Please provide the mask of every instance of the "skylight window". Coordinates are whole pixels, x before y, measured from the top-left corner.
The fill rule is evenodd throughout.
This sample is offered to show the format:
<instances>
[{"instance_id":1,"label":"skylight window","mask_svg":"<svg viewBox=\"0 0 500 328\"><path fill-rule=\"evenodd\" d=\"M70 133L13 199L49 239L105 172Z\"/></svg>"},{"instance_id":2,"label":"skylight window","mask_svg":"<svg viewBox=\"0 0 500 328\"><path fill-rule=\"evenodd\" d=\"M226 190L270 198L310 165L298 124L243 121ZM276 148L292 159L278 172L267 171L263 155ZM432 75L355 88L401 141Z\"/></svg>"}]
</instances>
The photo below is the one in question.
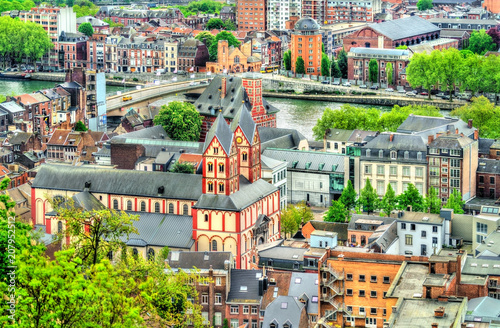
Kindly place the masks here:
<instances>
[{"instance_id":1,"label":"skylight window","mask_svg":"<svg viewBox=\"0 0 500 328\"><path fill-rule=\"evenodd\" d=\"M295 284L300 284L301 282L301 278L299 277L300 278L295 278Z\"/></svg>"},{"instance_id":2,"label":"skylight window","mask_svg":"<svg viewBox=\"0 0 500 328\"><path fill-rule=\"evenodd\" d=\"M281 305L281 309L287 309L288 305L288 303L286 302L282 302Z\"/></svg>"},{"instance_id":3,"label":"skylight window","mask_svg":"<svg viewBox=\"0 0 500 328\"><path fill-rule=\"evenodd\" d=\"M247 290L247 286L240 286L240 291L242 292L246 292Z\"/></svg>"}]
</instances>

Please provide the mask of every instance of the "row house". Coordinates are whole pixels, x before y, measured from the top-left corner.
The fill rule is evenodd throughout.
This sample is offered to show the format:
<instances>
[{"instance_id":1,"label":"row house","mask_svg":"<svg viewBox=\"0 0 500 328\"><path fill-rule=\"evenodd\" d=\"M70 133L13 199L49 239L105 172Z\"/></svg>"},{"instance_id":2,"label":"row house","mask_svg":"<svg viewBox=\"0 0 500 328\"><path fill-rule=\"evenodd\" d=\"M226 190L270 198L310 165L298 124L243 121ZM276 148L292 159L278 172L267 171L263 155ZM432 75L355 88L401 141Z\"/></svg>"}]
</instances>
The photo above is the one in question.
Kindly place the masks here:
<instances>
[{"instance_id":1,"label":"row house","mask_svg":"<svg viewBox=\"0 0 500 328\"><path fill-rule=\"evenodd\" d=\"M169 39L165 39L164 43L165 49L165 61L164 66L165 72L175 72L179 69L178 64L179 44L181 43L177 40L172 38L167 38Z\"/></svg>"},{"instance_id":2,"label":"row house","mask_svg":"<svg viewBox=\"0 0 500 328\"><path fill-rule=\"evenodd\" d=\"M118 45L123 38L122 36L118 35L111 35L106 37L105 42L105 70L118 72L118 51L117 49Z\"/></svg>"},{"instance_id":3,"label":"row house","mask_svg":"<svg viewBox=\"0 0 500 328\"><path fill-rule=\"evenodd\" d=\"M90 16L83 16L85 17L80 17L76 19L77 27L84 23L90 23L95 33L102 33L109 32L109 24L106 22L97 18Z\"/></svg>"},{"instance_id":4,"label":"row house","mask_svg":"<svg viewBox=\"0 0 500 328\"><path fill-rule=\"evenodd\" d=\"M164 40L157 39L152 37L147 38L143 37L134 37L130 38L125 38L121 40L117 46L118 56L118 72L153 72L159 69L163 69L165 62L165 49Z\"/></svg>"},{"instance_id":5,"label":"row house","mask_svg":"<svg viewBox=\"0 0 500 328\"><path fill-rule=\"evenodd\" d=\"M86 67L91 70L101 70L105 69L106 65L105 50L106 52L106 40L107 34L99 33L94 33L88 41L86 45L87 61Z\"/></svg>"},{"instance_id":6,"label":"row house","mask_svg":"<svg viewBox=\"0 0 500 328\"><path fill-rule=\"evenodd\" d=\"M205 65L209 58L209 54L207 46L202 42L196 39L192 38L179 45L178 56L178 66L179 70L190 72L199 72L200 70L204 70Z\"/></svg>"},{"instance_id":7,"label":"row house","mask_svg":"<svg viewBox=\"0 0 500 328\"><path fill-rule=\"evenodd\" d=\"M406 66L408 65L410 56L408 50L368 48L357 47L355 48L351 48L348 54L348 79L363 81L363 83L369 82L369 64L372 59L376 59L378 70L378 83L384 83L390 85L406 86ZM392 77L393 81L388 81L387 63L391 63L393 72Z\"/></svg>"},{"instance_id":8,"label":"row house","mask_svg":"<svg viewBox=\"0 0 500 328\"><path fill-rule=\"evenodd\" d=\"M98 145L102 145L102 143L108 139L107 135L103 132L86 131L84 132L60 129L56 129L47 142L47 159L68 162L72 162L91 157L93 151L96 151Z\"/></svg>"},{"instance_id":9,"label":"row house","mask_svg":"<svg viewBox=\"0 0 500 328\"><path fill-rule=\"evenodd\" d=\"M183 18L180 19L180 22L193 29L204 29L205 26L208 21L212 18L213 18L213 15L207 14L197 14L199 15L195 15ZM221 15L221 20L222 18L222 9L220 13ZM235 7L230 7L233 8Z\"/></svg>"},{"instance_id":10,"label":"row house","mask_svg":"<svg viewBox=\"0 0 500 328\"><path fill-rule=\"evenodd\" d=\"M229 20L233 22L236 22L236 7L232 6L225 6L221 8L220 13L220 18L224 21Z\"/></svg>"},{"instance_id":11,"label":"row house","mask_svg":"<svg viewBox=\"0 0 500 328\"><path fill-rule=\"evenodd\" d=\"M480 158L477 169L476 178L477 183L476 194L479 197L488 197L496 200L500 198L500 168L499 161L495 159L486 159Z\"/></svg>"},{"instance_id":12,"label":"row house","mask_svg":"<svg viewBox=\"0 0 500 328\"><path fill-rule=\"evenodd\" d=\"M276 36L273 32L267 31L266 32L252 31L245 38L245 42L251 41L252 53L260 53L262 65L277 66L281 66L282 56L283 52L282 47L282 43L281 39Z\"/></svg>"},{"instance_id":13,"label":"row house","mask_svg":"<svg viewBox=\"0 0 500 328\"><path fill-rule=\"evenodd\" d=\"M59 54L58 52L59 60L59 66L67 69L75 67L85 67L87 63L87 45L88 37L80 33L71 33L63 31L60 36L58 44Z\"/></svg>"},{"instance_id":14,"label":"row house","mask_svg":"<svg viewBox=\"0 0 500 328\"><path fill-rule=\"evenodd\" d=\"M179 23L184 16L181 11L177 8L170 8L166 10L148 10L126 9L116 8L108 11L100 10L97 15L101 19L105 18L109 18L114 22L123 24L124 26L131 25L138 23L143 23L147 22L151 20L159 20L163 21L168 24Z\"/></svg>"},{"instance_id":15,"label":"row house","mask_svg":"<svg viewBox=\"0 0 500 328\"><path fill-rule=\"evenodd\" d=\"M44 134L49 130L50 124L49 118L52 116L52 101L42 93L34 93L30 94L25 94L10 98L25 109L22 118L23 122L19 124L15 124L24 132Z\"/></svg>"},{"instance_id":16,"label":"row house","mask_svg":"<svg viewBox=\"0 0 500 328\"><path fill-rule=\"evenodd\" d=\"M331 24L341 22L346 22L350 23L355 22L373 22L375 15L382 11L382 0L367 0L349 1L327 0L326 7L326 13L324 20L327 24Z\"/></svg>"},{"instance_id":17,"label":"row house","mask_svg":"<svg viewBox=\"0 0 500 328\"><path fill-rule=\"evenodd\" d=\"M71 94L63 88L59 86L52 89L46 89L36 92L42 94L46 97L51 101L50 107L52 108L50 116L48 122L50 126L49 132L52 133L57 126L66 121L67 117L67 113L71 105Z\"/></svg>"},{"instance_id":18,"label":"row house","mask_svg":"<svg viewBox=\"0 0 500 328\"><path fill-rule=\"evenodd\" d=\"M11 101L3 102L5 103L0 103L0 109L2 113L6 113L6 115L2 114L1 121L2 132L7 130L9 125L14 125L16 122L21 121L24 114L24 108L15 102L12 98Z\"/></svg>"}]
</instances>

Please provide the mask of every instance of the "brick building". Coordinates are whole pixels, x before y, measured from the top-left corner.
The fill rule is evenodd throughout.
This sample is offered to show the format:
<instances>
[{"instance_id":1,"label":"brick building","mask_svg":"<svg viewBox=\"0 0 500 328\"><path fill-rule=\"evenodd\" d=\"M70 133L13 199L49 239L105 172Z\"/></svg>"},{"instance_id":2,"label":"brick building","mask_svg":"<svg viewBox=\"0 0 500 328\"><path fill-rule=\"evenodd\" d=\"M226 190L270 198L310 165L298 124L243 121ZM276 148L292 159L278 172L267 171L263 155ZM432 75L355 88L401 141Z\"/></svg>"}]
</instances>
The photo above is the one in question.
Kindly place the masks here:
<instances>
[{"instance_id":1,"label":"brick building","mask_svg":"<svg viewBox=\"0 0 500 328\"><path fill-rule=\"evenodd\" d=\"M237 17L236 15L238 30L245 31L252 31L256 30L261 31L265 31L267 26L266 23L266 0L257 0L254 2L250 2L243 0L238 0L236 5L237 9Z\"/></svg>"},{"instance_id":2,"label":"brick building","mask_svg":"<svg viewBox=\"0 0 500 328\"><path fill-rule=\"evenodd\" d=\"M106 46L106 40L107 34L101 33L94 33L89 39L87 43L87 47L86 51L87 55L87 61L86 68L93 70L102 70L106 68L105 52Z\"/></svg>"},{"instance_id":3,"label":"brick building","mask_svg":"<svg viewBox=\"0 0 500 328\"><path fill-rule=\"evenodd\" d=\"M318 23L313 19L309 17L303 17L296 23L291 36L291 70L296 73L296 61L298 57L302 57L304 61L305 74L320 75L321 71L322 37Z\"/></svg>"},{"instance_id":4,"label":"brick building","mask_svg":"<svg viewBox=\"0 0 500 328\"><path fill-rule=\"evenodd\" d=\"M267 102L262 96L262 78L260 73L249 73L244 73L242 77L216 76L202 94L196 101L194 105L203 117L202 129L200 139L204 140L209 130L212 126L219 112L222 112L223 116L228 122L232 122L235 118L240 109L248 111L256 124L260 126L276 127L276 114L278 110Z\"/></svg>"},{"instance_id":5,"label":"brick building","mask_svg":"<svg viewBox=\"0 0 500 328\"><path fill-rule=\"evenodd\" d=\"M327 0L307 0L302 2L301 13L301 17L309 17L315 20L320 25L324 24L326 15L325 11L327 3Z\"/></svg>"},{"instance_id":6,"label":"brick building","mask_svg":"<svg viewBox=\"0 0 500 328\"><path fill-rule=\"evenodd\" d=\"M492 0L485 0L482 5L487 10L495 14L499 14L500 12L500 4L498 1Z\"/></svg>"},{"instance_id":7,"label":"brick building","mask_svg":"<svg viewBox=\"0 0 500 328\"><path fill-rule=\"evenodd\" d=\"M204 43L198 40L191 38L186 41L179 46L178 55L178 69L189 72L195 72L204 71L206 63L208 61L209 57L208 49Z\"/></svg>"},{"instance_id":8,"label":"brick building","mask_svg":"<svg viewBox=\"0 0 500 328\"><path fill-rule=\"evenodd\" d=\"M439 39L441 29L428 21L415 16L373 24L359 30L345 37L343 41L344 48L347 51L354 47L377 48L394 49L401 45L409 46L432 40Z\"/></svg>"},{"instance_id":9,"label":"brick building","mask_svg":"<svg viewBox=\"0 0 500 328\"><path fill-rule=\"evenodd\" d=\"M49 118L51 117L52 113L51 100L43 94L39 93L34 93L30 94L25 94L10 98L14 100L25 109L22 119L22 123L18 124L20 129L27 133L36 132L42 135L46 134L49 130L50 124Z\"/></svg>"},{"instance_id":10,"label":"brick building","mask_svg":"<svg viewBox=\"0 0 500 328\"><path fill-rule=\"evenodd\" d=\"M233 46L229 47L227 40L220 40L218 43L218 53L217 62L206 62L206 70L212 73L230 73L253 72L260 72L262 62L260 58L252 55L252 42L243 43L239 48Z\"/></svg>"},{"instance_id":11,"label":"brick building","mask_svg":"<svg viewBox=\"0 0 500 328\"><path fill-rule=\"evenodd\" d=\"M332 0L326 2L326 13L324 20L327 24L331 24L341 22L346 22L350 23L357 22L373 22L375 15L382 11L382 0L369 0L347 1L330 1Z\"/></svg>"},{"instance_id":12,"label":"brick building","mask_svg":"<svg viewBox=\"0 0 500 328\"><path fill-rule=\"evenodd\" d=\"M378 70L378 79L377 83L384 83L390 85L406 86L406 67L409 62L409 50L387 49L368 48L362 47L357 47L355 48L351 48L348 54L348 80L360 80L364 82L369 82L369 63L372 59L376 59ZM392 63L393 77L393 81L387 81L387 64Z\"/></svg>"},{"instance_id":13,"label":"brick building","mask_svg":"<svg viewBox=\"0 0 500 328\"><path fill-rule=\"evenodd\" d=\"M500 168L499 161L495 159L485 159L481 158L478 164L476 176L477 186L476 193L478 197L488 197L492 199L500 199Z\"/></svg>"},{"instance_id":14,"label":"brick building","mask_svg":"<svg viewBox=\"0 0 500 328\"><path fill-rule=\"evenodd\" d=\"M438 196L445 203L454 188L461 192L462 200L466 201L476 196L476 171L478 167L478 141L477 143L478 132L476 129L474 139L470 139L462 134L458 134L458 127L457 131L449 132L445 134L439 135L434 139L433 135L429 136L427 159L429 164L428 173L428 186L438 188Z\"/></svg>"},{"instance_id":15,"label":"brick building","mask_svg":"<svg viewBox=\"0 0 500 328\"><path fill-rule=\"evenodd\" d=\"M79 32L77 33L62 32L59 38L58 44L59 54L59 65L67 69L75 67L86 67L87 61L87 45L88 37Z\"/></svg>"}]
</instances>

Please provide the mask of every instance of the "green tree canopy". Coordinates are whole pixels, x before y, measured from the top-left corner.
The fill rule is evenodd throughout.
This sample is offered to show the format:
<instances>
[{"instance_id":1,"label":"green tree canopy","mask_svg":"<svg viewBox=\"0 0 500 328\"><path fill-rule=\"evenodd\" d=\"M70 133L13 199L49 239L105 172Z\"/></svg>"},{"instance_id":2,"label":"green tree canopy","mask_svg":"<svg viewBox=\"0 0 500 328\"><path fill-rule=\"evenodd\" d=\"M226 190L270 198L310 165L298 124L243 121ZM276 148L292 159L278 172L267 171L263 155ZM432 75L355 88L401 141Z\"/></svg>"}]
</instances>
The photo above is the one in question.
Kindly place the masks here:
<instances>
[{"instance_id":1,"label":"green tree canopy","mask_svg":"<svg viewBox=\"0 0 500 328\"><path fill-rule=\"evenodd\" d=\"M482 55L488 51L496 51L498 47L493 41L492 37L483 29L478 31L476 30L472 31L469 41L469 45L468 49L474 53Z\"/></svg>"},{"instance_id":2,"label":"green tree canopy","mask_svg":"<svg viewBox=\"0 0 500 328\"><path fill-rule=\"evenodd\" d=\"M124 27L124 24L120 23L117 23L108 18L104 18L103 21L109 24L110 27Z\"/></svg>"},{"instance_id":3,"label":"green tree canopy","mask_svg":"<svg viewBox=\"0 0 500 328\"><path fill-rule=\"evenodd\" d=\"M413 88L422 87L428 91L428 96L431 100L431 88L437 83L438 79L438 71L436 70L437 62L440 57L440 53L437 49L430 54L430 55L424 52L422 53L414 53L407 67L407 79L410 84Z\"/></svg>"},{"instance_id":4,"label":"green tree canopy","mask_svg":"<svg viewBox=\"0 0 500 328\"><path fill-rule=\"evenodd\" d=\"M500 109L492 104L486 97L482 96L477 98L472 98L471 102L461 107L454 109L451 113L452 116L456 116L466 122L471 118L473 126L479 129L480 136L484 138L491 138L495 139L500 138L500 127L499 123Z\"/></svg>"},{"instance_id":5,"label":"green tree canopy","mask_svg":"<svg viewBox=\"0 0 500 328\"><path fill-rule=\"evenodd\" d=\"M225 21L224 22L224 29L227 30L235 30L237 29L235 24L232 20L228 19Z\"/></svg>"},{"instance_id":6,"label":"green tree canopy","mask_svg":"<svg viewBox=\"0 0 500 328\"><path fill-rule=\"evenodd\" d=\"M392 85L394 81L393 80L393 64L389 62L390 63L387 63L386 67L387 81L388 85Z\"/></svg>"},{"instance_id":7,"label":"green tree canopy","mask_svg":"<svg viewBox=\"0 0 500 328\"><path fill-rule=\"evenodd\" d=\"M373 83L378 83L379 72L378 71L378 64L376 60L375 59L371 59L369 63L369 81Z\"/></svg>"},{"instance_id":8,"label":"green tree canopy","mask_svg":"<svg viewBox=\"0 0 500 328\"><path fill-rule=\"evenodd\" d=\"M210 59L212 61L216 61L217 59L218 47L218 42L221 40L227 40L228 42L228 46L230 47L232 46L237 47L239 46L241 42L237 40L233 34L227 31L221 31L221 32L217 34L211 45L209 49Z\"/></svg>"},{"instance_id":9,"label":"green tree canopy","mask_svg":"<svg viewBox=\"0 0 500 328\"><path fill-rule=\"evenodd\" d=\"M343 49L339 52L338 57L338 66L342 75L342 78L347 78L348 68L348 63L347 52Z\"/></svg>"},{"instance_id":10,"label":"green tree canopy","mask_svg":"<svg viewBox=\"0 0 500 328\"><path fill-rule=\"evenodd\" d=\"M331 70L331 75L332 79L335 78L341 78L342 76L342 74L339 68L338 62L333 58L332 57Z\"/></svg>"},{"instance_id":11,"label":"green tree canopy","mask_svg":"<svg viewBox=\"0 0 500 328\"><path fill-rule=\"evenodd\" d=\"M410 183L405 191L397 197L398 199L398 208L401 210L406 210L411 205L413 212L423 212L425 209L425 205L424 200L422 196L413 184Z\"/></svg>"},{"instance_id":12,"label":"green tree canopy","mask_svg":"<svg viewBox=\"0 0 500 328\"><path fill-rule=\"evenodd\" d=\"M433 5L432 0L418 0L417 5L418 10L422 11L426 10L434 8L433 7Z\"/></svg>"},{"instance_id":13,"label":"green tree canopy","mask_svg":"<svg viewBox=\"0 0 500 328\"><path fill-rule=\"evenodd\" d=\"M385 215L389 217L391 213L394 209L396 209L397 202L397 198L395 194L395 192L390 183L387 185L387 189L385 194L380 203L381 206L380 206L383 211Z\"/></svg>"},{"instance_id":14,"label":"green tree canopy","mask_svg":"<svg viewBox=\"0 0 500 328\"><path fill-rule=\"evenodd\" d=\"M406 50L409 48L405 45L401 45L397 47L396 48L396 49L401 50Z\"/></svg>"},{"instance_id":15,"label":"green tree canopy","mask_svg":"<svg viewBox=\"0 0 500 328\"><path fill-rule=\"evenodd\" d=\"M450 195L446 203L442 208L453 209L455 214L463 214L464 212L463 208L464 208L465 203L462 199L462 196L458 189L453 189L453 191Z\"/></svg>"},{"instance_id":16,"label":"green tree canopy","mask_svg":"<svg viewBox=\"0 0 500 328\"><path fill-rule=\"evenodd\" d=\"M281 216L281 230L285 236L290 236L298 230L301 226L314 218L314 216L310 208L306 204L305 202L300 202L294 205L290 204L282 211Z\"/></svg>"},{"instance_id":17,"label":"green tree canopy","mask_svg":"<svg viewBox=\"0 0 500 328\"><path fill-rule=\"evenodd\" d=\"M298 74L305 74L305 64L303 59L300 55L299 57L297 57L295 65L295 73Z\"/></svg>"},{"instance_id":18,"label":"green tree canopy","mask_svg":"<svg viewBox=\"0 0 500 328\"><path fill-rule=\"evenodd\" d=\"M191 164L186 162L182 163L176 162L172 168L171 172L178 173L186 173L191 174L195 173L195 169L194 165Z\"/></svg>"},{"instance_id":19,"label":"green tree canopy","mask_svg":"<svg viewBox=\"0 0 500 328\"><path fill-rule=\"evenodd\" d=\"M217 29L219 30L224 28L224 22L219 18L212 18L207 22L206 27L207 30Z\"/></svg>"},{"instance_id":20,"label":"green tree canopy","mask_svg":"<svg viewBox=\"0 0 500 328\"><path fill-rule=\"evenodd\" d=\"M325 53L322 54L321 65L321 75L324 76L330 76L330 61Z\"/></svg>"},{"instance_id":21,"label":"green tree canopy","mask_svg":"<svg viewBox=\"0 0 500 328\"><path fill-rule=\"evenodd\" d=\"M441 213L440 212L441 206L441 201L438 196L438 193L437 188L431 187L430 187L428 191L427 195L425 198L425 205L426 209L429 209L430 213L437 214Z\"/></svg>"},{"instance_id":22,"label":"green tree canopy","mask_svg":"<svg viewBox=\"0 0 500 328\"><path fill-rule=\"evenodd\" d=\"M359 202L363 205L363 211L367 212L369 214L375 211L377 207L378 196L375 190L372 186L370 181L367 177L365 187L361 190Z\"/></svg>"},{"instance_id":23,"label":"green tree canopy","mask_svg":"<svg viewBox=\"0 0 500 328\"><path fill-rule=\"evenodd\" d=\"M339 200L344 206L347 210L351 210L352 209L356 206L356 202L357 194L352 184L351 180L348 180L347 185L342 192L341 196L340 196Z\"/></svg>"},{"instance_id":24,"label":"green tree canopy","mask_svg":"<svg viewBox=\"0 0 500 328\"><path fill-rule=\"evenodd\" d=\"M446 88L450 95L450 103L453 98L452 92L455 86L459 84L462 71L464 68L464 59L458 50L454 48L450 48L440 52L440 56L438 56L437 64L438 76L438 80L441 85Z\"/></svg>"},{"instance_id":25,"label":"green tree canopy","mask_svg":"<svg viewBox=\"0 0 500 328\"><path fill-rule=\"evenodd\" d=\"M349 212L345 207L343 203L339 200L332 200L332 204L329 208L324 217L324 221L329 222L348 222L348 218Z\"/></svg>"},{"instance_id":26,"label":"green tree canopy","mask_svg":"<svg viewBox=\"0 0 500 328\"><path fill-rule=\"evenodd\" d=\"M173 101L167 105L163 105L159 113L155 116L153 121L155 125L162 125L167 133L168 136L174 140L193 141L198 141L200 137L202 121L201 117L194 105L187 102Z\"/></svg>"},{"instance_id":27,"label":"green tree canopy","mask_svg":"<svg viewBox=\"0 0 500 328\"><path fill-rule=\"evenodd\" d=\"M87 22L80 24L78 31L89 37L93 36L94 30L91 24Z\"/></svg>"},{"instance_id":28,"label":"green tree canopy","mask_svg":"<svg viewBox=\"0 0 500 328\"><path fill-rule=\"evenodd\" d=\"M206 46L209 50L215 38L209 31L202 31L194 38L201 41L206 45Z\"/></svg>"},{"instance_id":29,"label":"green tree canopy","mask_svg":"<svg viewBox=\"0 0 500 328\"><path fill-rule=\"evenodd\" d=\"M83 131L83 132L88 130L88 129L82 121L81 120L79 121L75 124L75 131Z\"/></svg>"},{"instance_id":30,"label":"green tree canopy","mask_svg":"<svg viewBox=\"0 0 500 328\"><path fill-rule=\"evenodd\" d=\"M283 63L286 71L291 70L291 50L288 50L284 53L283 58Z\"/></svg>"}]
</instances>

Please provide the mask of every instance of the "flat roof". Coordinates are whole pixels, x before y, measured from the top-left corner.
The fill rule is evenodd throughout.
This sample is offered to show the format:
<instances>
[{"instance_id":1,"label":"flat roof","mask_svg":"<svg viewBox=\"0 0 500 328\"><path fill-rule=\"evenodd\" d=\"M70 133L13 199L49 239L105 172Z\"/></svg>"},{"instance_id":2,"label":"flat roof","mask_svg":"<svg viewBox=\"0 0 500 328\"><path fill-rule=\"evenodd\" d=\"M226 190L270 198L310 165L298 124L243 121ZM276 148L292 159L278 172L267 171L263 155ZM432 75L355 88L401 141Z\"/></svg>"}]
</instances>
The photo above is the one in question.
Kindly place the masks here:
<instances>
[{"instance_id":1,"label":"flat roof","mask_svg":"<svg viewBox=\"0 0 500 328\"><path fill-rule=\"evenodd\" d=\"M321 30L336 30L353 29L360 28L364 26L366 26L369 24L366 22L354 22L352 23L339 23L327 25L323 25L320 29Z\"/></svg>"},{"instance_id":2,"label":"flat roof","mask_svg":"<svg viewBox=\"0 0 500 328\"><path fill-rule=\"evenodd\" d=\"M427 274L428 274L428 265L424 264L408 263L405 268L402 274L394 291L391 296L398 297L411 298L416 297L416 294L422 293L423 289L422 287Z\"/></svg>"},{"instance_id":3,"label":"flat roof","mask_svg":"<svg viewBox=\"0 0 500 328\"><path fill-rule=\"evenodd\" d=\"M376 224L380 225L384 223L384 221L378 220L359 219L355 221L355 223L370 224Z\"/></svg>"},{"instance_id":4,"label":"flat roof","mask_svg":"<svg viewBox=\"0 0 500 328\"><path fill-rule=\"evenodd\" d=\"M426 328L431 327L431 324L437 322L440 327L452 327L457 320L460 322L461 312L466 310L465 299L454 301L442 302L431 299L404 299L400 309L398 309L396 316L393 327L410 328L408 327L417 328ZM446 316L437 318L434 315L434 311L439 307L444 307Z\"/></svg>"},{"instance_id":5,"label":"flat roof","mask_svg":"<svg viewBox=\"0 0 500 328\"><path fill-rule=\"evenodd\" d=\"M488 279L488 277L486 276L480 276L474 275L462 274L460 283L462 284L477 285L484 285L487 283Z\"/></svg>"},{"instance_id":6,"label":"flat roof","mask_svg":"<svg viewBox=\"0 0 500 328\"><path fill-rule=\"evenodd\" d=\"M446 283L448 279L448 275L440 274L429 274L425 279L423 285L426 286L438 286L440 287L445 286Z\"/></svg>"},{"instance_id":7,"label":"flat roof","mask_svg":"<svg viewBox=\"0 0 500 328\"><path fill-rule=\"evenodd\" d=\"M441 224L445 218L441 218L439 214L435 214L418 212L408 212L406 211L402 217L397 219L400 222L411 222L427 224Z\"/></svg>"}]
</instances>

